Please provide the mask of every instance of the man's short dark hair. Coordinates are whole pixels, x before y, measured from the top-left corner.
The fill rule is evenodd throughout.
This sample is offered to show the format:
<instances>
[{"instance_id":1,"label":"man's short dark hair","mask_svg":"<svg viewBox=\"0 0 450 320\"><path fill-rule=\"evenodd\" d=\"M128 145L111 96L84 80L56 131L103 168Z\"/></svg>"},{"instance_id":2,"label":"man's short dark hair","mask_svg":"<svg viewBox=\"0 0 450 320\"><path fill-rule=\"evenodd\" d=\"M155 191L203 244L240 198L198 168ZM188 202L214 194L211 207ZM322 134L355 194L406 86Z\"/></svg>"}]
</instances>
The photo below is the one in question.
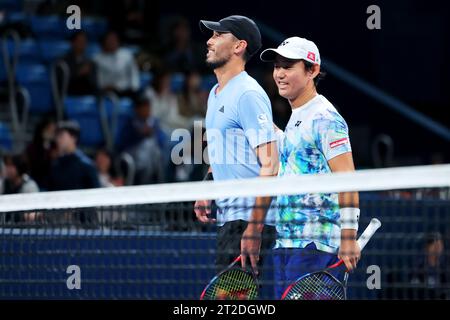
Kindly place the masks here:
<instances>
[{"instance_id":1,"label":"man's short dark hair","mask_svg":"<svg viewBox=\"0 0 450 320\"><path fill-rule=\"evenodd\" d=\"M326 75L326 72L320 71L318 75L314 78L314 85L317 87L319 83L319 81L323 79ZM314 64L308 61L302 59L301 61L303 61L305 67L305 71L310 71L313 69L314 65Z\"/></svg>"},{"instance_id":2,"label":"man's short dark hair","mask_svg":"<svg viewBox=\"0 0 450 320\"><path fill-rule=\"evenodd\" d=\"M440 232L430 232L424 235L424 246L427 247L438 241L440 241L442 240L442 236Z\"/></svg>"},{"instance_id":3,"label":"man's short dark hair","mask_svg":"<svg viewBox=\"0 0 450 320\"><path fill-rule=\"evenodd\" d=\"M13 165L16 169L19 176L21 176L26 173L28 173L28 168L29 170L27 158L22 154L15 154L13 155L6 155L4 158L4 163L9 165Z\"/></svg>"},{"instance_id":4,"label":"man's short dark hair","mask_svg":"<svg viewBox=\"0 0 450 320\"><path fill-rule=\"evenodd\" d=\"M66 131L78 141L79 140L80 132L80 127L78 123L74 121L62 121L58 123L56 132L57 134L61 132Z\"/></svg>"},{"instance_id":5,"label":"man's short dark hair","mask_svg":"<svg viewBox=\"0 0 450 320\"><path fill-rule=\"evenodd\" d=\"M146 104L151 104L151 100L150 99L146 94L142 92L143 93L136 94L134 98L133 97L134 107L136 108Z\"/></svg>"}]
</instances>

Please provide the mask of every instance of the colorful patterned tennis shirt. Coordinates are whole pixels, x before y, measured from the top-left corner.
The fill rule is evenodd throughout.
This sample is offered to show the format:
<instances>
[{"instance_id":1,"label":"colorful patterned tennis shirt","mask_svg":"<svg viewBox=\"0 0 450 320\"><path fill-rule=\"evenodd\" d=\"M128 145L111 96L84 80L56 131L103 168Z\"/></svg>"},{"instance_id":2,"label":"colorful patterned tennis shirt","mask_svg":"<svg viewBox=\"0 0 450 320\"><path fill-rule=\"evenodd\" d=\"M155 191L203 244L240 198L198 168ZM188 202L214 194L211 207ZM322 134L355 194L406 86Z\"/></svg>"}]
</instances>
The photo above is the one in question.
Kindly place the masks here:
<instances>
[{"instance_id":1,"label":"colorful patterned tennis shirt","mask_svg":"<svg viewBox=\"0 0 450 320\"><path fill-rule=\"evenodd\" d=\"M280 168L278 176L287 176L309 174L320 174L332 172L327 161L337 156L351 151L348 129L346 122L331 103L323 95L317 95L305 105L294 110L284 132L278 131L278 142L280 157ZM277 196L278 213L276 226L278 235L275 248L304 248L313 241L318 250L336 254L340 243L339 205L337 193L321 193L319 194L302 194L290 196Z\"/></svg>"}]
</instances>

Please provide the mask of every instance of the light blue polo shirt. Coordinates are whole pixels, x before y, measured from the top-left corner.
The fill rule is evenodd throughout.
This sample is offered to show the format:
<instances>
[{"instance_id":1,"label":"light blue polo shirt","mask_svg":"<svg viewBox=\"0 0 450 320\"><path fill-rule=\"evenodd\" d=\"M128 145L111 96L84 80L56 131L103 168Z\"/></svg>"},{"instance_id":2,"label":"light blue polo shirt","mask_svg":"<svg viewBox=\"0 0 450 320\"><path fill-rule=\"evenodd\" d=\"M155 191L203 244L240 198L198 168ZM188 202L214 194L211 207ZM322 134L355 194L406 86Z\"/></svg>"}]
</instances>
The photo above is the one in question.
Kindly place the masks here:
<instances>
[{"instance_id":1,"label":"light blue polo shirt","mask_svg":"<svg viewBox=\"0 0 450 320\"><path fill-rule=\"evenodd\" d=\"M268 96L256 80L243 71L231 79L220 92L216 95L217 83L212 89L209 95L207 112L205 120L209 161L215 181L259 177L260 166L256 153L256 147L271 141L277 141L273 126L271 104ZM240 219L248 221L251 215L255 200L254 196L247 198L225 198L215 199L218 207L217 218L218 225L222 225L227 222ZM266 218L266 224L274 225L275 217L274 209L269 209ZM236 185L240 184L237 180Z\"/></svg>"}]
</instances>

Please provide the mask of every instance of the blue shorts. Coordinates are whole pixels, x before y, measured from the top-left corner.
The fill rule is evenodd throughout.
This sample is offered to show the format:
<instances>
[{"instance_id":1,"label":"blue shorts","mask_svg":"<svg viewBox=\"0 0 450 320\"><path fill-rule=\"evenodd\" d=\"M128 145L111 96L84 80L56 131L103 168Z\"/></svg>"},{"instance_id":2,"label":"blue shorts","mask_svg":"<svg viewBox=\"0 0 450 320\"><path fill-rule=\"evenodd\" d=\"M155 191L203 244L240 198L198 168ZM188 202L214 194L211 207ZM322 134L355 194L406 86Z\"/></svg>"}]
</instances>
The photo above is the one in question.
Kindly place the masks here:
<instances>
[{"instance_id":1,"label":"blue shorts","mask_svg":"<svg viewBox=\"0 0 450 320\"><path fill-rule=\"evenodd\" d=\"M300 277L308 273L321 270L335 263L339 260L336 254L333 254L317 250L315 244L311 243L304 248L280 248L274 249L273 257L274 265L275 297L276 299L280 299L284 291L289 285Z\"/></svg>"}]
</instances>

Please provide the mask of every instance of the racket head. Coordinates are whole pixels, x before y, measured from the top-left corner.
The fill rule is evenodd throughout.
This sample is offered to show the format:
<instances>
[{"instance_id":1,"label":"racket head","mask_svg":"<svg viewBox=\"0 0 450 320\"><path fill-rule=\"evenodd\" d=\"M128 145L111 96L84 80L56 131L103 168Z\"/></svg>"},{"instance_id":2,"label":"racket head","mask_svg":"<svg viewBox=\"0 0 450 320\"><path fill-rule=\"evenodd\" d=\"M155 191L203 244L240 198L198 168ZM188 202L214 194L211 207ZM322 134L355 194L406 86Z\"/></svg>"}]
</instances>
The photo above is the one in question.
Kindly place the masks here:
<instances>
[{"instance_id":1,"label":"racket head","mask_svg":"<svg viewBox=\"0 0 450 320\"><path fill-rule=\"evenodd\" d=\"M239 264L240 260L236 260L233 264L225 270L216 275L204 289L199 300L255 300L258 296L259 285L255 274L250 270L244 270Z\"/></svg>"},{"instance_id":2,"label":"racket head","mask_svg":"<svg viewBox=\"0 0 450 320\"><path fill-rule=\"evenodd\" d=\"M342 282L340 281L332 274L327 270L307 274L301 277L287 288L283 294L282 300L346 300L346 288L348 276L348 272L345 272L344 279Z\"/></svg>"}]
</instances>

